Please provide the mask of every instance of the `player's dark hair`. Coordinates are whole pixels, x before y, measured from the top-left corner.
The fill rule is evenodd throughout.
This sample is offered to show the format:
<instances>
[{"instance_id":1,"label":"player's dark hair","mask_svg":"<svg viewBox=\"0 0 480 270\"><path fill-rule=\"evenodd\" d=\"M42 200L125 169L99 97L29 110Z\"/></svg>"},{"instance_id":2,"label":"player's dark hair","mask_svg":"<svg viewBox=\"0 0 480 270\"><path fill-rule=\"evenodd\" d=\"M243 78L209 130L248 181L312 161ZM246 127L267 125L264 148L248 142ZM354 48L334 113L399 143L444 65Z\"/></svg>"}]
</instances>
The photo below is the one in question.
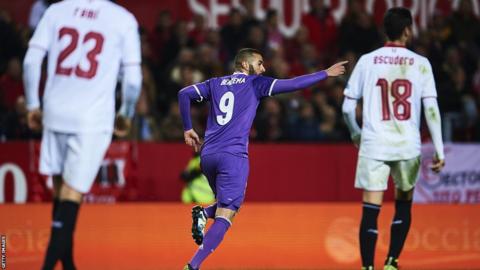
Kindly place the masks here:
<instances>
[{"instance_id":1,"label":"player's dark hair","mask_svg":"<svg viewBox=\"0 0 480 270\"><path fill-rule=\"evenodd\" d=\"M234 61L234 69L236 70L240 70L242 67L242 62L246 61L255 54L262 55L260 51L252 48L242 48L244 49L240 49L236 55Z\"/></svg>"},{"instance_id":2,"label":"player's dark hair","mask_svg":"<svg viewBox=\"0 0 480 270\"><path fill-rule=\"evenodd\" d=\"M413 21L411 13L408 9L401 7L396 7L388 10L385 14L383 24L385 33L390 41L396 40L400 38L403 32L407 27L411 27Z\"/></svg>"}]
</instances>

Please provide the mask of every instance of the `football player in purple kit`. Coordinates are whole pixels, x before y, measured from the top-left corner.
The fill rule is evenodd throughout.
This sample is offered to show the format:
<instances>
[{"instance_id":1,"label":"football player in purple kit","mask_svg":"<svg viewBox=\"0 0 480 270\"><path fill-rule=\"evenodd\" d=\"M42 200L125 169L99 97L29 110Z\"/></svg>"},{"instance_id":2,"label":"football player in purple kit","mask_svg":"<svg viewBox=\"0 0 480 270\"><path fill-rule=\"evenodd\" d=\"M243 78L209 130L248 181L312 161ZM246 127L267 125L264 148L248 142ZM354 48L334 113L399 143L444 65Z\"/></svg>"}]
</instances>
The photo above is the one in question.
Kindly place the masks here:
<instances>
[{"instance_id":1,"label":"football player in purple kit","mask_svg":"<svg viewBox=\"0 0 480 270\"><path fill-rule=\"evenodd\" d=\"M186 87L179 91L178 96L180 109L183 122L185 143L197 151L201 150L201 169L208 179L210 185L216 196L216 203L208 207L195 206L192 210L192 235L199 248L189 263L185 266L183 270L198 270L201 264L218 246L232 223L234 217L243 202L249 170L248 151L248 144L249 134L260 100L265 97L306 88L329 77L334 77L344 74L346 61L337 63L325 70L289 79L276 79L260 75L265 71L262 54L258 50L247 48L239 50L234 60L235 72L231 75L212 79ZM206 100L210 101L210 108L205 135L205 140L203 144L197 134L192 128L190 113L190 104L193 100L199 102ZM204 236L204 230L208 218L213 218L214 222Z\"/></svg>"}]
</instances>

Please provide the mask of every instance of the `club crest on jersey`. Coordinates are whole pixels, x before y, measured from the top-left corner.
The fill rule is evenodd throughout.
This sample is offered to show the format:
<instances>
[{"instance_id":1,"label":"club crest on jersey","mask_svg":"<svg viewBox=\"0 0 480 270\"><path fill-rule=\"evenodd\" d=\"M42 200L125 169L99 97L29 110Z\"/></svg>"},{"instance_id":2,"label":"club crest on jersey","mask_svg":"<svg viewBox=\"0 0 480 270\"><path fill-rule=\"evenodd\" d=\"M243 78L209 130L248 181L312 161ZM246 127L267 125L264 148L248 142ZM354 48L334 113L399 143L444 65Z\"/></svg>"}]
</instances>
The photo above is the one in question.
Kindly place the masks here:
<instances>
[{"instance_id":1,"label":"club crest on jersey","mask_svg":"<svg viewBox=\"0 0 480 270\"><path fill-rule=\"evenodd\" d=\"M231 85L245 83L245 78L234 78L236 77L229 79L223 79L220 85Z\"/></svg>"}]
</instances>

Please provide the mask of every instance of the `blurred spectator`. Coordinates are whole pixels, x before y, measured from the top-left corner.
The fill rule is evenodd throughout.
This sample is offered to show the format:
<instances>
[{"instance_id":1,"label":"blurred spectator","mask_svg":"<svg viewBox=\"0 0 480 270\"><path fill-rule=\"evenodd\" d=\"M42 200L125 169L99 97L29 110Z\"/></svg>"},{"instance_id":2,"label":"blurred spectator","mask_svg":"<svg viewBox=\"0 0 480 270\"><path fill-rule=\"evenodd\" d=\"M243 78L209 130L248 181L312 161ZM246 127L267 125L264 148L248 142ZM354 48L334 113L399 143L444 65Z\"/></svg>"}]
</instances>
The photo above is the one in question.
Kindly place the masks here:
<instances>
[{"instance_id":1,"label":"blurred spectator","mask_svg":"<svg viewBox=\"0 0 480 270\"><path fill-rule=\"evenodd\" d=\"M137 102L135 114L132 123L131 133L130 138L135 140L144 141L154 141L159 139L158 129L155 118L151 114L151 110L149 106L150 102L145 88L142 88L139 98Z\"/></svg>"},{"instance_id":2,"label":"blurred spectator","mask_svg":"<svg viewBox=\"0 0 480 270\"><path fill-rule=\"evenodd\" d=\"M168 104L176 100L178 91L187 86L202 81L204 78L203 74L193 65L187 62L186 64L180 63L174 66L171 70L168 85L162 91L165 97L165 103L161 105L166 107L164 108L168 108Z\"/></svg>"},{"instance_id":3,"label":"blurred spectator","mask_svg":"<svg viewBox=\"0 0 480 270\"><path fill-rule=\"evenodd\" d=\"M319 62L319 57L318 53L315 49L312 44L308 43L302 45L301 50L301 61L303 68L306 73L310 73L318 71L321 65Z\"/></svg>"},{"instance_id":4,"label":"blurred spectator","mask_svg":"<svg viewBox=\"0 0 480 270\"><path fill-rule=\"evenodd\" d=\"M0 118L0 140L5 140L3 139L12 140L41 139L41 133L37 133L32 131L28 128L27 119L27 110L24 96L18 96L15 102L14 109L3 115L5 116Z\"/></svg>"},{"instance_id":5,"label":"blurred spectator","mask_svg":"<svg viewBox=\"0 0 480 270\"><path fill-rule=\"evenodd\" d=\"M300 25L293 38L285 38L278 29L279 10L270 9L264 14L256 13L256 0L238 0L231 2L238 6L232 9L226 23L215 29L208 28L205 17L196 14L188 22L174 18L168 9L161 11L151 32L140 26L141 36L144 81L135 119L133 137L142 140L181 140L183 131L175 111L178 91L187 85L212 77L222 76L231 72L232 58L241 47L249 46L265 52L266 77L285 78L321 70L332 60L348 60L347 72L343 79L348 79L359 55L382 45L382 38L370 15L365 12L361 1L348 0L347 12L338 28L327 5L330 1L318 0L309 0L310 12L302 16ZM442 9L435 9L429 20L427 30L421 30L411 45L416 52L429 58L435 75L446 140L461 141L480 140L480 60L480 19L474 15L471 1L461 0L456 10L448 14ZM258 116L251 134L252 138L264 141L297 140L349 141L349 137L339 114L344 82L329 80L317 86L320 90L304 91L266 100L260 104ZM6 11L0 10L0 103L0 117L4 139L7 115L10 134L23 134L21 116L17 101L23 93L20 62L23 57L31 32L28 27L16 24ZM208 107L203 104L192 104L192 120L199 130L205 129L197 123L204 123ZM34 0L30 18L34 27L45 7L56 0ZM361 107L357 106L358 117L361 118ZM24 139L30 135L18 135ZM305 131L295 130L304 127Z\"/></svg>"},{"instance_id":6,"label":"blurred spectator","mask_svg":"<svg viewBox=\"0 0 480 270\"><path fill-rule=\"evenodd\" d=\"M251 28L253 27L260 26L260 22L257 18L257 14L255 12L255 0L241 0L242 5L240 8L241 13L243 18L242 23L242 32L245 33L249 33Z\"/></svg>"},{"instance_id":7,"label":"blurred spectator","mask_svg":"<svg viewBox=\"0 0 480 270\"><path fill-rule=\"evenodd\" d=\"M267 12L265 24L265 29L267 37L266 38L267 44L267 48L273 50L277 50L279 47L283 47L283 37L279 30L278 25L278 12L275 10L270 9Z\"/></svg>"},{"instance_id":8,"label":"blurred spectator","mask_svg":"<svg viewBox=\"0 0 480 270\"><path fill-rule=\"evenodd\" d=\"M194 14L192 21L188 26L188 32L189 36L195 43L196 44L201 44L205 42L207 37L207 33L208 31L204 16L202 15L196 14L195 16Z\"/></svg>"},{"instance_id":9,"label":"blurred spectator","mask_svg":"<svg viewBox=\"0 0 480 270\"><path fill-rule=\"evenodd\" d=\"M22 78L22 69L20 59L15 56L8 61L7 68L6 72L0 78L0 112L13 111L17 106L17 102L18 98L24 94Z\"/></svg>"},{"instance_id":10,"label":"blurred spectator","mask_svg":"<svg viewBox=\"0 0 480 270\"><path fill-rule=\"evenodd\" d=\"M153 33L150 36L150 40L151 46L153 50L152 50L156 57L155 58L154 62L159 63L165 64L162 53L166 44L171 38L173 34L173 29L171 15L169 11L164 10L159 13Z\"/></svg>"},{"instance_id":11,"label":"blurred spectator","mask_svg":"<svg viewBox=\"0 0 480 270\"><path fill-rule=\"evenodd\" d=\"M450 18L450 22L452 31L452 43L457 44L464 49L470 43L474 42L479 37L480 33L480 21L473 12L472 1L468 0L461 0L458 9L453 12Z\"/></svg>"},{"instance_id":12,"label":"blurred spectator","mask_svg":"<svg viewBox=\"0 0 480 270\"><path fill-rule=\"evenodd\" d=\"M314 109L311 103L307 102L303 102L300 106L298 114L292 115L289 120L289 126L288 130L290 139L300 141L314 141L319 140L323 137L320 131L320 122L315 115Z\"/></svg>"},{"instance_id":13,"label":"blurred spectator","mask_svg":"<svg viewBox=\"0 0 480 270\"><path fill-rule=\"evenodd\" d=\"M310 40L316 47L320 57L321 61L328 62L336 51L337 45L337 27L328 7L326 7L323 0L310 0L310 12L302 17L302 24L305 25L308 30Z\"/></svg>"},{"instance_id":14,"label":"blurred spectator","mask_svg":"<svg viewBox=\"0 0 480 270\"><path fill-rule=\"evenodd\" d=\"M132 121L132 126L129 138L142 141L153 141L159 139L158 117L158 110L156 100L157 91L155 83L150 70L145 63L142 66L142 87L139 98L137 102L135 115Z\"/></svg>"},{"instance_id":15,"label":"blurred spectator","mask_svg":"<svg viewBox=\"0 0 480 270\"><path fill-rule=\"evenodd\" d=\"M334 141L349 141L350 137L348 130L342 116L343 93L345 83L339 80L335 80L330 86L329 89L327 101L332 108L335 112L334 119L331 120L334 121L334 126L333 130L329 133L330 137L327 139Z\"/></svg>"},{"instance_id":16,"label":"blurred spectator","mask_svg":"<svg viewBox=\"0 0 480 270\"><path fill-rule=\"evenodd\" d=\"M278 99L274 98L270 98L261 103L261 107L255 121L255 126L257 133L256 139L262 141L276 141L284 139L286 135L284 133L285 125L284 120L285 118L282 112L282 107Z\"/></svg>"},{"instance_id":17,"label":"blurred spectator","mask_svg":"<svg viewBox=\"0 0 480 270\"><path fill-rule=\"evenodd\" d=\"M180 116L178 103L176 101L169 104L170 105L168 113L161 123L160 128L161 139L167 141L177 141L183 139L183 128L182 121Z\"/></svg>"},{"instance_id":18,"label":"blurred spectator","mask_svg":"<svg viewBox=\"0 0 480 270\"><path fill-rule=\"evenodd\" d=\"M303 44L310 43L309 34L309 30L304 25L300 25L298 29L293 38L287 41L286 49L287 53L286 54L288 58L289 61L291 61L295 59L295 58L299 56L298 48Z\"/></svg>"},{"instance_id":19,"label":"blurred spectator","mask_svg":"<svg viewBox=\"0 0 480 270\"><path fill-rule=\"evenodd\" d=\"M474 14L474 10L472 5L472 1L468 0L461 0L458 9L453 12L450 17L451 33L451 45L457 46L460 50L461 54L463 54L463 66L467 80L467 87L471 87L470 83L476 67L477 61L480 57L480 19Z\"/></svg>"},{"instance_id":20,"label":"blurred spectator","mask_svg":"<svg viewBox=\"0 0 480 270\"><path fill-rule=\"evenodd\" d=\"M187 85L187 83L199 82L203 77L200 71L197 70L194 65L195 61L195 52L189 48L183 48L180 52L175 62L171 63L169 67L165 68L165 71L161 81L157 84L161 86L157 94L157 103L160 110L160 114L165 114L169 107L169 103L176 100L178 91Z\"/></svg>"},{"instance_id":21,"label":"blurred spectator","mask_svg":"<svg viewBox=\"0 0 480 270\"><path fill-rule=\"evenodd\" d=\"M221 38L220 40L220 34L218 31L211 29L210 28L207 32L206 43L207 44L211 47L212 53L212 57L213 57L217 60L222 62L220 63L225 63L226 61L226 54L225 50L222 48Z\"/></svg>"},{"instance_id":22,"label":"blurred spectator","mask_svg":"<svg viewBox=\"0 0 480 270\"><path fill-rule=\"evenodd\" d=\"M227 62L232 61L237 52L243 45L244 38L247 34L243 28L243 18L241 12L237 9L231 9L228 22L222 27L220 32L221 40L224 49L226 53L226 58Z\"/></svg>"},{"instance_id":23,"label":"blurred spectator","mask_svg":"<svg viewBox=\"0 0 480 270\"><path fill-rule=\"evenodd\" d=\"M441 66L445 56L444 53L452 32L451 26L447 22L446 16L439 11L436 11L433 15L431 20L428 26L428 32L421 32L418 37L426 44L424 44L428 49L428 54L427 56L433 67L438 67ZM436 72L437 70L434 68L434 74L438 75Z\"/></svg>"},{"instance_id":24,"label":"blurred spectator","mask_svg":"<svg viewBox=\"0 0 480 270\"><path fill-rule=\"evenodd\" d=\"M448 80L442 83L439 88L439 100L443 116L442 122L444 141L450 142L457 136L464 140L469 139L470 135L469 131L472 127L476 120L477 114L477 109L473 99L466 87L466 79L464 70L458 66L447 71ZM455 134L455 130L461 130L461 133Z\"/></svg>"},{"instance_id":25,"label":"blurred spectator","mask_svg":"<svg viewBox=\"0 0 480 270\"><path fill-rule=\"evenodd\" d=\"M339 139L335 129L338 124L336 123L341 121L337 119L340 117L336 112L335 108L329 104L327 96L324 91L320 90L321 91L317 91L313 94L312 101L314 110L317 119L319 119L320 124L319 129L322 136L318 139L328 140L332 140L334 141ZM343 96L343 90L342 93Z\"/></svg>"},{"instance_id":26,"label":"blurred spectator","mask_svg":"<svg viewBox=\"0 0 480 270\"><path fill-rule=\"evenodd\" d=\"M270 62L270 66L266 73L266 75L272 77L280 79L285 79L289 78L289 74L290 68L288 62L279 55L278 56L276 55Z\"/></svg>"},{"instance_id":27,"label":"blurred spectator","mask_svg":"<svg viewBox=\"0 0 480 270\"><path fill-rule=\"evenodd\" d=\"M374 22L373 17L368 14L362 9L361 2L357 1L349 1L349 11L344 17L339 30L339 35L340 53L342 54L348 51L352 51L358 55L361 55L369 52L379 47L382 41L378 29Z\"/></svg>"},{"instance_id":28,"label":"blurred spectator","mask_svg":"<svg viewBox=\"0 0 480 270\"><path fill-rule=\"evenodd\" d=\"M22 41L10 16L6 11L0 9L0 38L1 42L0 51L0 74L4 73L8 63L12 58L16 57L23 60L23 54L25 49L22 45Z\"/></svg>"},{"instance_id":29,"label":"blurred spectator","mask_svg":"<svg viewBox=\"0 0 480 270\"><path fill-rule=\"evenodd\" d=\"M296 33L294 37L286 42L286 56L288 61L292 64L293 70L292 75L299 75L304 74L304 70L298 67L302 66L299 63L301 56L301 52L300 48L307 44L312 44L309 39L309 30L304 26L300 26Z\"/></svg>"},{"instance_id":30,"label":"blurred spectator","mask_svg":"<svg viewBox=\"0 0 480 270\"><path fill-rule=\"evenodd\" d=\"M194 39L191 38L188 33L187 24L185 21L177 21L174 28L174 31L170 38L165 45L163 51L163 63L171 63L175 59L176 59L178 54L182 49L187 48L193 49L196 45Z\"/></svg>"},{"instance_id":31,"label":"blurred spectator","mask_svg":"<svg viewBox=\"0 0 480 270\"><path fill-rule=\"evenodd\" d=\"M473 92L476 97L477 95L477 98L480 98L480 59L478 59L477 66L477 68L473 76L472 81Z\"/></svg>"},{"instance_id":32,"label":"blurred spectator","mask_svg":"<svg viewBox=\"0 0 480 270\"><path fill-rule=\"evenodd\" d=\"M207 78L223 76L224 75L222 64L218 61L217 53L209 44L203 44L198 47L197 54L198 69L202 73L203 77L207 77Z\"/></svg>"}]
</instances>

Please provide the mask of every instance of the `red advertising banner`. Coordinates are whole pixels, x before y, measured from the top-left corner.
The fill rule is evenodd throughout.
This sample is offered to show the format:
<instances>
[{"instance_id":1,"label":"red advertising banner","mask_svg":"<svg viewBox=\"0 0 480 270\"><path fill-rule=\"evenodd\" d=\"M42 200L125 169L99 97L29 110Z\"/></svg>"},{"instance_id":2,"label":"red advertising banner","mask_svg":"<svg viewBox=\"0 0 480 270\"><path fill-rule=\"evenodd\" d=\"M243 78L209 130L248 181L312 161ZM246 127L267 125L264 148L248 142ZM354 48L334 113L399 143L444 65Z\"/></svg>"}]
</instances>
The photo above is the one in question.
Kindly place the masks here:
<instances>
[{"instance_id":1,"label":"red advertising banner","mask_svg":"<svg viewBox=\"0 0 480 270\"><path fill-rule=\"evenodd\" d=\"M252 144L250 148L250 175L246 198L247 201L355 201L360 200L360 191L354 189L353 184L356 162L356 149L350 145L293 144L289 145L267 144ZM190 148L182 144L138 143L126 141L113 142L106 155L91 191L84 198L85 202L113 203L119 201L179 201L184 183L179 177L193 153ZM27 202L49 201L51 197L51 180L38 175L39 142L18 143L0 143L0 191L2 191L1 202L13 202L20 203ZM392 199L390 192L386 199Z\"/></svg>"},{"instance_id":2,"label":"red advertising banner","mask_svg":"<svg viewBox=\"0 0 480 270\"><path fill-rule=\"evenodd\" d=\"M51 200L51 195L52 181L49 177L38 174L38 167L40 147L40 143L35 141L29 142L12 142L0 144L0 203L11 202L18 203L48 201ZM137 199L136 188L137 180L135 171L136 167L135 144L130 142L117 142L112 144L109 148L90 192L83 198L87 202L93 202L112 203L122 200L132 201Z\"/></svg>"},{"instance_id":3,"label":"red advertising banner","mask_svg":"<svg viewBox=\"0 0 480 270\"><path fill-rule=\"evenodd\" d=\"M357 149L350 145L288 144L250 144L250 173L246 197L246 202L271 201L298 202L333 201L360 201L362 192L353 187L357 157ZM140 143L125 141L113 142L109 148L91 191L84 198L85 202L113 203L120 201L180 201L181 193L184 184L179 176L193 154L190 148L182 144ZM421 203L480 203L480 173L478 164L480 164L480 144L446 144L446 168L439 174L432 174L429 169L434 147L424 144L421 176L415 192L415 201ZM9 202L19 203L30 202L49 201L51 197L49 181L38 174L39 142L10 142L0 144L0 203ZM390 187L385 196L386 201L393 200L393 189L390 182Z\"/></svg>"}]
</instances>

